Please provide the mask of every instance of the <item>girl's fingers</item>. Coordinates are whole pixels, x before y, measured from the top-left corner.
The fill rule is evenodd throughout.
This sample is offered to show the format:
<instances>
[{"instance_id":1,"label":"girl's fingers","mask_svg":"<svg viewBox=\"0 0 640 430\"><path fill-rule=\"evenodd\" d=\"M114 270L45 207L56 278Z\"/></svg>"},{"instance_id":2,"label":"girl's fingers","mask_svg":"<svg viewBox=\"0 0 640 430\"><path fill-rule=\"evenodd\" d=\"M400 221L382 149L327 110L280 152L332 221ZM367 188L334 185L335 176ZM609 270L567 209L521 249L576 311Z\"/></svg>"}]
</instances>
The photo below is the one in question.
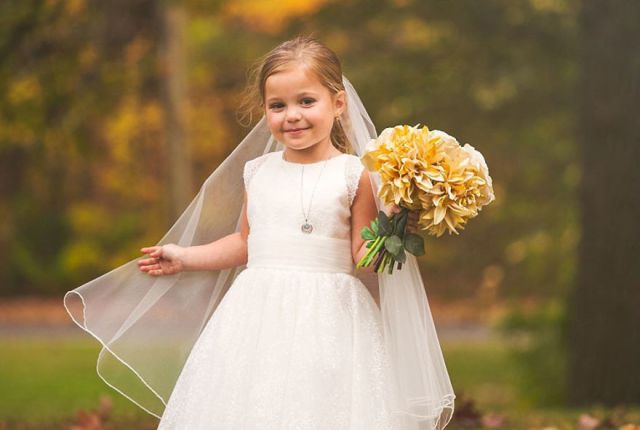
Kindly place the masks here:
<instances>
[{"instance_id":1,"label":"girl's fingers","mask_svg":"<svg viewBox=\"0 0 640 430\"><path fill-rule=\"evenodd\" d=\"M151 275L158 275L163 273L163 271L161 265L156 262L152 261L144 265L140 265L139 268L142 271L147 273Z\"/></svg>"},{"instance_id":2,"label":"girl's fingers","mask_svg":"<svg viewBox=\"0 0 640 430\"><path fill-rule=\"evenodd\" d=\"M151 256L155 257L159 256L161 249L161 247L159 246L153 246L151 247L144 247L140 249L141 252L149 254Z\"/></svg>"},{"instance_id":3,"label":"girl's fingers","mask_svg":"<svg viewBox=\"0 0 640 430\"><path fill-rule=\"evenodd\" d=\"M401 208L396 204L395 203L388 206L386 207L384 211L386 215L390 217L390 216L400 212Z\"/></svg>"},{"instance_id":4,"label":"girl's fingers","mask_svg":"<svg viewBox=\"0 0 640 430\"><path fill-rule=\"evenodd\" d=\"M159 275L163 272L159 265L154 265L156 266L151 266L141 269L146 272L150 275Z\"/></svg>"},{"instance_id":5,"label":"girl's fingers","mask_svg":"<svg viewBox=\"0 0 640 430\"><path fill-rule=\"evenodd\" d=\"M146 258L138 261L138 264L141 266L153 264L155 264L159 261L158 260L157 258Z\"/></svg>"},{"instance_id":6,"label":"girl's fingers","mask_svg":"<svg viewBox=\"0 0 640 430\"><path fill-rule=\"evenodd\" d=\"M419 215L418 211L410 211L409 214L407 222L407 230L413 233L417 232L418 228L418 221Z\"/></svg>"},{"instance_id":7,"label":"girl's fingers","mask_svg":"<svg viewBox=\"0 0 640 430\"><path fill-rule=\"evenodd\" d=\"M140 270L150 275L155 276L159 276L169 274L174 269L167 265L167 269L164 269L160 263L160 261L162 258L162 246L155 246L151 247L144 247L139 250L145 253L150 257L138 260L138 265ZM173 263L170 260L169 263Z\"/></svg>"},{"instance_id":8,"label":"girl's fingers","mask_svg":"<svg viewBox=\"0 0 640 430\"><path fill-rule=\"evenodd\" d=\"M171 271L163 269L158 264L158 266L156 269L152 271L152 273L154 276L167 275L171 273Z\"/></svg>"}]
</instances>

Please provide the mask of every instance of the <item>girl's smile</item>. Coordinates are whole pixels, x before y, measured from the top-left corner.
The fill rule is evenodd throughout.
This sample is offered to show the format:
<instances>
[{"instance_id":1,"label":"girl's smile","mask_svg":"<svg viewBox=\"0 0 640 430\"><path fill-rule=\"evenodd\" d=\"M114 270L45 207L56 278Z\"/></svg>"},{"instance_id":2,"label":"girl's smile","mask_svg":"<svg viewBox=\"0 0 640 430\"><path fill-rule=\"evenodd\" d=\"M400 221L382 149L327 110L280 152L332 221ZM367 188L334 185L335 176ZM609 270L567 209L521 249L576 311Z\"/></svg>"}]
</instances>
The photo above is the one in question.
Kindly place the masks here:
<instances>
[{"instance_id":1,"label":"girl's smile","mask_svg":"<svg viewBox=\"0 0 640 430\"><path fill-rule=\"evenodd\" d=\"M304 132L305 131L309 129L311 127L306 127L308 128L298 128L286 129L283 131L289 135L289 136L293 137L297 137L301 136Z\"/></svg>"}]
</instances>

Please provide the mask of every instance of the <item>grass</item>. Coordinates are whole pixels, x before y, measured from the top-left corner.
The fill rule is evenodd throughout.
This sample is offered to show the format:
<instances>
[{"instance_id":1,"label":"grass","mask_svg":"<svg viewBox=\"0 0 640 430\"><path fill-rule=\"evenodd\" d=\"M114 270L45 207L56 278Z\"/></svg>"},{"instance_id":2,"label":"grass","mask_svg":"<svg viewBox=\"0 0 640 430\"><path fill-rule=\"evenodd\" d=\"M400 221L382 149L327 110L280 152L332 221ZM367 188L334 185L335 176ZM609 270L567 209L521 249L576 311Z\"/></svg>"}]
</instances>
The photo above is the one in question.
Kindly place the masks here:
<instances>
[{"instance_id":1,"label":"grass","mask_svg":"<svg viewBox=\"0 0 640 430\"><path fill-rule=\"evenodd\" d=\"M457 396L462 395L475 399L476 406L483 410L498 411L514 410L523 408L516 396L516 390L513 384L516 378L516 369L509 359L507 345L497 340L492 340L487 342L470 344L466 343L443 344L443 353L453 386Z\"/></svg>"},{"instance_id":2,"label":"grass","mask_svg":"<svg viewBox=\"0 0 640 430\"><path fill-rule=\"evenodd\" d=\"M61 419L72 415L76 410L95 408L101 397L107 395L113 397L114 415L121 417L150 416L101 381L96 372L95 365L100 348L94 340L64 340L30 339L4 339L0 345L0 354L2 364L0 368L0 379L3 387L0 391L0 420L22 420L32 422L42 422Z\"/></svg>"},{"instance_id":3,"label":"grass","mask_svg":"<svg viewBox=\"0 0 640 430\"><path fill-rule=\"evenodd\" d=\"M158 420L140 409L104 383L96 374L95 363L100 348L94 340L20 339L3 339L0 345L0 379L2 387L0 391L0 429L47 429L68 428L69 417L74 416L79 409L91 410L96 408L102 396L109 396L113 402L113 411L110 416L115 422L126 423L106 428L151 429L156 428ZM540 411L528 409L517 397L514 381L516 369L508 356L507 346L497 340L480 343L443 344L443 352L458 400L471 398L479 411L483 414L495 413L507 415L509 424L500 428L511 428L524 429L537 428L574 429L578 415L587 411L562 409ZM457 401L456 410L461 405ZM452 430L460 427L450 426Z\"/></svg>"}]
</instances>

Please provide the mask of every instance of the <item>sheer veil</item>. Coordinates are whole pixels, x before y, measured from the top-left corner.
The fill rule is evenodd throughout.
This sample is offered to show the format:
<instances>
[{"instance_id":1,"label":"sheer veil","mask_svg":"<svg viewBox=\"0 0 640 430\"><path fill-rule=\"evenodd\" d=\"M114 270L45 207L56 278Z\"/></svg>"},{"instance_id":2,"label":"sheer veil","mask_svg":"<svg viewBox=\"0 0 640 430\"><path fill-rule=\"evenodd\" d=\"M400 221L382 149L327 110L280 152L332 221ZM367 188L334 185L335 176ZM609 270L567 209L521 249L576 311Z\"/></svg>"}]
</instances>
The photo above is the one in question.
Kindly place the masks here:
<instances>
[{"instance_id":1,"label":"sheer veil","mask_svg":"<svg viewBox=\"0 0 640 430\"><path fill-rule=\"evenodd\" d=\"M168 276L154 277L140 271L135 259L66 293L63 300L65 308L75 323L98 340L103 345L97 360L97 373L107 384L150 414L160 418L178 377L197 338L236 277L246 266L206 272L184 272ZM378 293L385 341L395 383L390 407L408 430L442 429L448 424L453 414L455 396L444 361L416 258L408 253L406 263L392 274L355 273L374 294ZM243 200L243 167L246 162L265 153L283 149L282 145L273 138L263 117L232 152L205 181L195 197L158 244L174 243L183 246L201 245L238 231ZM356 155L361 156L367 143L378 134L352 84L343 76L348 108L340 118ZM385 207L376 194L380 185L380 177L371 171L370 177L378 209Z\"/></svg>"}]
</instances>

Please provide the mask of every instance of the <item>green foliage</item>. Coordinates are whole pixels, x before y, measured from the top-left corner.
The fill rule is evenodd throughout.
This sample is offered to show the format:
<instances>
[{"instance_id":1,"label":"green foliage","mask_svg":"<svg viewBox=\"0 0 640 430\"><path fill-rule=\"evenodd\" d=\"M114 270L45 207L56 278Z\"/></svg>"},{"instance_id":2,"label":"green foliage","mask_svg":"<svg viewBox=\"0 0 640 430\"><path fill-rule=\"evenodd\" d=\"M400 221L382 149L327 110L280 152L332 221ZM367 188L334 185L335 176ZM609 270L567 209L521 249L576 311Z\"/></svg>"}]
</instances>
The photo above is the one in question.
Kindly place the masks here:
<instances>
[{"instance_id":1,"label":"green foliage","mask_svg":"<svg viewBox=\"0 0 640 430\"><path fill-rule=\"evenodd\" d=\"M409 252L416 256L421 256L425 254L424 243L424 239L418 234L411 233L407 233L404 239L404 245L408 252Z\"/></svg>"},{"instance_id":2,"label":"green foliage","mask_svg":"<svg viewBox=\"0 0 640 430\"><path fill-rule=\"evenodd\" d=\"M339 53L345 75L354 83L378 129L398 123L422 124L450 132L484 152L491 171L499 204L482 214L461 236L434 241L426 258L433 275L442 274L443 280L431 284L432 294L464 296L474 293L478 272L498 263L504 272L503 285L519 287L500 289L501 294L550 295L549 287L569 284L576 238L573 193L580 173L573 140L574 107L572 90L576 75L576 1L538 2L513 2L506 0L440 2L324 1L283 3L278 15L251 1L238 2L197 0L177 3L187 11L186 27L188 94L186 129L195 174L192 182L197 186L248 132L234 121L248 66L276 44L296 34L314 34ZM0 55L0 169L5 179L0 184L0 295L62 292L135 256L139 246L153 244L173 221L165 207L167 161L161 66L157 57L164 3L144 0L134 3L88 2L3 2L0 8ZM87 204L86 217L96 216L94 227L74 212ZM403 247L416 255L423 254L408 238ZM446 279L456 272L455 290Z\"/></svg>"},{"instance_id":3,"label":"green foliage","mask_svg":"<svg viewBox=\"0 0 640 430\"><path fill-rule=\"evenodd\" d=\"M375 240L376 235L372 228L366 227L364 227L361 232L361 237L365 240L369 241L371 240Z\"/></svg>"},{"instance_id":4,"label":"green foliage","mask_svg":"<svg viewBox=\"0 0 640 430\"><path fill-rule=\"evenodd\" d=\"M378 234L382 236L386 236L392 234L393 230L393 227L388 217L383 211L379 211L377 218L378 224L377 222L378 228Z\"/></svg>"},{"instance_id":5,"label":"green foliage","mask_svg":"<svg viewBox=\"0 0 640 430\"><path fill-rule=\"evenodd\" d=\"M384 245L385 247L391 254L395 256L399 255L403 245L402 240L396 235L392 235L386 240Z\"/></svg>"}]
</instances>

